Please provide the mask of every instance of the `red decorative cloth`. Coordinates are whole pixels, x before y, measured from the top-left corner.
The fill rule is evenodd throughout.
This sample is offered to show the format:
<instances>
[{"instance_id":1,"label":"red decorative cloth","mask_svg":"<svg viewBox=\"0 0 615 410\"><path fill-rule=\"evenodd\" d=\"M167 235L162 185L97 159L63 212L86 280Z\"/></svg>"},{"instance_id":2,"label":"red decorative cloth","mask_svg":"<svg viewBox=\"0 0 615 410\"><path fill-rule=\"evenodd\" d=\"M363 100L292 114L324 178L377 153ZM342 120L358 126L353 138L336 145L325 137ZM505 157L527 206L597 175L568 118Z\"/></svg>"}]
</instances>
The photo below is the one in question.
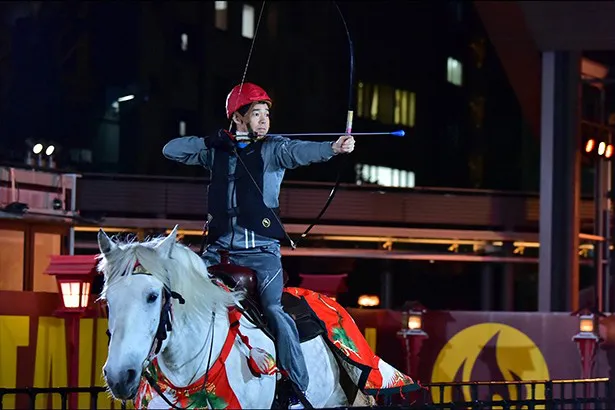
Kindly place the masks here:
<instances>
[{"instance_id":1,"label":"red decorative cloth","mask_svg":"<svg viewBox=\"0 0 615 410\"><path fill-rule=\"evenodd\" d=\"M412 378L397 370L374 353L353 319L347 311L333 299L322 294L306 289L289 287L284 290L297 298L304 298L319 319L323 321L327 329L328 340L338 355L343 358L342 364L358 387L369 395L387 394L413 391L419 389L420 385L414 382Z\"/></svg>"}]
</instances>

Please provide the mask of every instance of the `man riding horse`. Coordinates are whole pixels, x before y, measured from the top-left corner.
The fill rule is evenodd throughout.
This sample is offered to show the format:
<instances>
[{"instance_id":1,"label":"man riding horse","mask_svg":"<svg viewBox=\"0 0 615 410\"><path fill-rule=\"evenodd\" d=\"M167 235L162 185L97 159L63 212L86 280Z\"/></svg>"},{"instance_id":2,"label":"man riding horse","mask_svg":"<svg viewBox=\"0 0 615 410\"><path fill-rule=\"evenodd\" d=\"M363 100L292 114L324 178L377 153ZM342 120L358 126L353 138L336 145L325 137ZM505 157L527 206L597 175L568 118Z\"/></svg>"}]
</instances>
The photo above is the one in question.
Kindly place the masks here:
<instances>
[{"instance_id":1,"label":"man riding horse","mask_svg":"<svg viewBox=\"0 0 615 410\"><path fill-rule=\"evenodd\" d=\"M288 237L278 216L280 187L286 170L330 160L333 156L353 152L355 141L351 135L342 135L334 142L318 142L291 140L282 136L268 135L272 101L263 88L251 83L244 83L233 88L226 99L226 114L231 123L230 130L221 129L217 133L204 138L191 136L173 139L164 146L163 153L166 158L189 165L199 165L211 170L211 181L208 192L208 246L202 256L209 266L220 262L219 250L227 250L233 263L253 269L256 275L259 297L268 323L275 336L279 364L300 392L305 395L309 380L296 326L291 317L282 309L281 298L284 286L280 247L280 241ZM291 399L291 408L302 408L297 396Z\"/></svg>"}]
</instances>

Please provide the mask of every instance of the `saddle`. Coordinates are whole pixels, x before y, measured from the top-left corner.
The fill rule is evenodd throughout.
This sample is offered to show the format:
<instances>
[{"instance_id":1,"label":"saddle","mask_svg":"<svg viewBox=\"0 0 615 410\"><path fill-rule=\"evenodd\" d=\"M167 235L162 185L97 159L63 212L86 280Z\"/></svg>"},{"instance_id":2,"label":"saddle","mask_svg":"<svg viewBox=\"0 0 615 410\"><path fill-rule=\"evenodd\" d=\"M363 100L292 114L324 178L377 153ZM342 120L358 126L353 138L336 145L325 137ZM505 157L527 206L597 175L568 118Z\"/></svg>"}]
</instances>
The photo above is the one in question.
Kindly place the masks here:
<instances>
[{"instance_id":1,"label":"saddle","mask_svg":"<svg viewBox=\"0 0 615 410\"><path fill-rule=\"evenodd\" d=\"M246 293L246 297L242 303L246 318L259 327L275 342L275 337L268 325L257 290L257 281L255 272L250 268L230 263L229 252L225 250L220 250L221 262L208 268L209 273L222 282L225 286L235 289L243 289ZM324 324L316 315L305 300L283 292L281 299L282 308L294 321L297 327L301 344L327 332ZM284 285L286 285L288 278L287 272L283 270Z\"/></svg>"}]
</instances>

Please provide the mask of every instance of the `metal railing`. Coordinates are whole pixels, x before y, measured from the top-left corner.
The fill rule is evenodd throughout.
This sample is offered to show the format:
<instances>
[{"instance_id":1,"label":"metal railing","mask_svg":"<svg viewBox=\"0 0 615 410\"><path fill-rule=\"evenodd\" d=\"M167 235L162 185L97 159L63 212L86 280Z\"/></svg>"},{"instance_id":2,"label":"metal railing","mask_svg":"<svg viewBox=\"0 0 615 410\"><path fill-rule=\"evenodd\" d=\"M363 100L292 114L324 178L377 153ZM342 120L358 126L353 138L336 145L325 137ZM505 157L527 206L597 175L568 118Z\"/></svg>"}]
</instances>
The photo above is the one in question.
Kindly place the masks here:
<instances>
[{"instance_id":1,"label":"metal railing","mask_svg":"<svg viewBox=\"0 0 615 410\"><path fill-rule=\"evenodd\" d=\"M402 400L401 405L406 405L413 409L436 410L469 409L473 410L494 409L544 409L551 410L568 409L572 410L595 409L615 409L615 403L608 378L598 378L596 379L530 381L501 381L479 382L439 383L429 384L419 391Z\"/></svg>"},{"instance_id":2,"label":"metal railing","mask_svg":"<svg viewBox=\"0 0 615 410\"><path fill-rule=\"evenodd\" d=\"M336 224L363 224L396 226L437 227L462 227L466 229L482 229L516 231L536 231L539 214L539 198L537 192L514 192L487 190L427 187L405 188L386 187L370 184L358 185L342 183L334 201L321 221ZM61 191L65 201L74 203L81 214L93 219L105 218L176 219L202 221L207 211L206 178L87 173L76 178L76 188L68 187ZM284 223L311 222L330 194L332 182L285 181L280 192L279 203ZM32 188L33 175L61 175L62 171L47 172L36 172L16 167L5 168L15 173L15 178L1 178L0 187L10 191L10 202L18 201L27 203L31 208L36 207L35 202L42 202L51 208L51 200ZM591 199L583 198L579 211L582 223L591 224L595 215Z\"/></svg>"},{"instance_id":3,"label":"metal railing","mask_svg":"<svg viewBox=\"0 0 615 410\"><path fill-rule=\"evenodd\" d=\"M615 403L608 378L598 378L594 379L529 381L464 382L456 383L433 383L424 385L421 390L410 393L377 397L378 405L369 409L394 406L400 408L428 410L455 410L462 409L475 410L498 409L556 410L611 409L615 408ZM16 402L23 408L35 409L37 394L60 395L63 410L68 408L68 396L72 393L90 393L90 409L97 409L98 396L108 394L104 387L75 388L61 387L63 388L18 388L14 389L0 388L0 410L5 408L4 399L8 396L27 397ZM115 408L127 409L124 403L114 402Z\"/></svg>"},{"instance_id":4,"label":"metal railing","mask_svg":"<svg viewBox=\"0 0 615 410\"><path fill-rule=\"evenodd\" d=\"M67 410L69 407L69 396L72 394L89 394L89 409L95 410L98 409L98 401L100 396L106 396L109 394L106 388L97 386L83 387L78 388L74 387L36 388L0 388L0 410L7 408L6 400L7 396L13 398L15 404L10 408L21 409L32 409L41 408L40 401L37 405L37 396L41 395L45 395L47 400L46 407L48 402L52 400L53 396L59 396L62 410ZM114 408L123 410L127 408L126 403L116 402Z\"/></svg>"},{"instance_id":5,"label":"metal railing","mask_svg":"<svg viewBox=\"0 0 615 410\"><path fill-rule=\"evenodd\" d=\"M535 193L527 193L475 190L426 188L403 189L366 185L341 184L336 199L323 217L323 221L346 224L350 222L355 223L398 226L460 226L489 229L499 229L523 231L529 228L536 229L539 213L539 199ZM159 218L193 220L202 221L207 210L206 178L147 178L135 175L127 176L85 174L78 180L77 193L78 209L83 213L108 217ZM287 181L282 185L279 200L282 217L285 222L298 221L311 221L322 207L330 193L332 184ZM580 214L582 221L590 222L593 217L592 201L582 200Z\"/></svg>"}]
</instances>

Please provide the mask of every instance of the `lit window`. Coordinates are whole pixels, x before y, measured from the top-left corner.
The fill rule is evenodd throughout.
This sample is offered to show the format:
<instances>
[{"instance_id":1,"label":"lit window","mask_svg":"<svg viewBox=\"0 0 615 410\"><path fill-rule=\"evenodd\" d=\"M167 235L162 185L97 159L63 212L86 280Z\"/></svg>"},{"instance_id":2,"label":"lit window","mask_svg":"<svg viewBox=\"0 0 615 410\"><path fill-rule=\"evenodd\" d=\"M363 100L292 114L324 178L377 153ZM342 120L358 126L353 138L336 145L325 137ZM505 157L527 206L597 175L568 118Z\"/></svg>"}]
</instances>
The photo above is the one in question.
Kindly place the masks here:
<instances>
[{"instance_id":1,"label":"lit window","mask_svg":"<svg viewBox=\"0 0 615 410\"><path fill-rule=\"evenodd\" d=\"M377 167L377 183L380 185L386 186L390 187L393 186L393 171L391 168L378 166L380 167Z\"/></svg>"},{"instance_id":2,"label":"lit window","mask_svg":"<svg viewBox=\"0 0 615 410\"><path fill-rule=\"evenodd\" d=\"M395 98L394 121L395 124L400 124L405 126L412 127L415 125L416 96L416 93L403 90L395 90Z\"/></svg>"},{"instance_id":3,"label":"lit window","mask_svg":"<svg viewBox=\"0 0 615 410\"><path fill-rule=\"evenodd\" d=\"M375 86L369 83L359 82L357 88L357 116L363 118L372 118L372 106L374 103L374 97L373 95ZM376 102L376 112L375 116L377 117L378 112L377 101Z\"/></svg>"},{"instance_id":4,"label":"lit window","mask_svg":"<svg viewBox=\"0 0 615 410\"><path fill-rule=\"evenodd\" d=\"M248 38L254 38L254 26L255 12L254 7L250 5L245 4L243 5L242 22L242 36Z\"/></svg>"},{"instance_id":5,"label":"lit window","mask_svg":"<svg viewBox=\"0 0 615 410\"><path fill-rule=\"evenodd\" d=\"M449 57L447 61L447 81L455 85L460 86L462 85L462 64L457 60L453 58Z\"/></svg>"},{"instance_id":6,"label":"lit window","mask_svg":"<svg viewBox=\"0 0 615 410\"><path fill-rule=\"evenodd\" d=\"M391 186L398 187L402 186L401 185L400 176L400 172L402 172L398 169L393 169L392 171L392 175Z\"/></svg>"},{"instance_id":7,"label":"lit window","mask_svg":"<svg viewBox=\"0 0 615 410\"><path fill-rule=\"evenodd\" d=\"M379 99L378 94L378 85L374 85L370 110L370 116L372 120L377 120L378 118L378 105Z\"/></svg>"},{"instance_id":8,"label":"lit window","mask_svg":"<svg viewBox=\"0 0 615 410\"><path fill-rule=\"evenodd\" d=\"M413 91L409 93L408 116L408 121L407 125L412 128L415 124L416 116L416 95Z\"/></svg>"},{"instance_id":9,"label":"lit window","mask_svg":"<svg viewBox=\"0 0 615 410\"><path fill-rule=\"evenodd\" d=\"M377 120L384 124L392 124L394 119L394 97L395 91L393 87L386 85L379 85L377 92L378 103L377 110Z\"/></svg>"},{"instance_id":10,"label":"lit window","mask_svg":"<svg viewBox=\"0 0 615 410\"><path fill-rule=\"evenodd\" d=\"M227 1L215 1L215 27L222 30L227 30L227 11L228 7L227 5Z\"/></svg>"},{"instance_id":11,"label":"lit window","mask_svg":"<svg viewBox=\"0 0 615 410\"><path fill-rule=\"evenodd\" d=\"M357 91L357 116L359 117L363 117L364 113L363 107L364 101L364 86L363 82L359 82L358 84Z\"/></svg>"},{"instance_id":12,"label":"lit window","mask_svg":"<svg viewBox=\"0 0 615 410\"><path fill-rule=\"evenodd\" d=\"M357 164L355 168L357 185L360 185L364 183L373 184L390 187L414 188L415 184L415 177L413 172L405 170L395 169L387 167L363 164Z\"/></svg>"},{"instance_id":13,"label":"lit window","mask_svg":"<svg viewBox=\"0 0 615 410\"><path fill-rule=\"evenodd\" d=\"M186 122L184 121L179 121L179 135L181 136L185 136L186 132Z\"/></svg>"},{"instance_id":14,"label":"lit window","mask_svg":"<svg viewBox=\"0 0 615 410\"><path fill-rule=\"evenodd\" d=\"M188 36L186 33L182 33L181 36L181 47L182 51L187 51L188 47Z\"/></svg>"}]
</instances>

